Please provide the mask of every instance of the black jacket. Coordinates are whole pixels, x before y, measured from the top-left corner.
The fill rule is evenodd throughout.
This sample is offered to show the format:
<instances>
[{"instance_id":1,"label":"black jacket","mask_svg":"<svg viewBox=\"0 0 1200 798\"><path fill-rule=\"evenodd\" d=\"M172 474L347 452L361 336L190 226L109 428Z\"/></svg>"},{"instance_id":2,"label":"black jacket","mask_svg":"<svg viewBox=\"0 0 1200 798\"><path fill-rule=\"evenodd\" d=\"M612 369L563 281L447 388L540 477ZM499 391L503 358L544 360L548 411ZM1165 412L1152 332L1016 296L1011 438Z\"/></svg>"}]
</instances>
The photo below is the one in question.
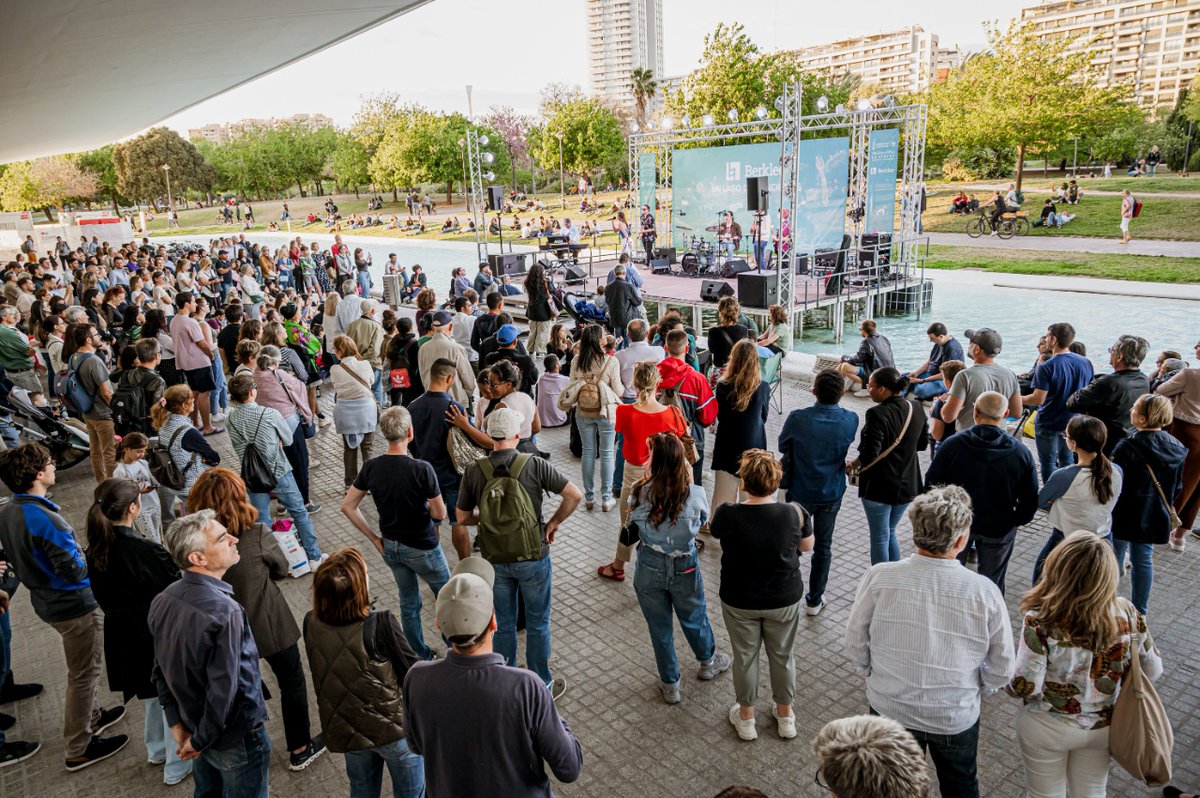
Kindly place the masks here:
<instances>
[{"instance_id":1,"label":"black jacket","mask_svg":"<svg viewBox=\"0 0 1200 798\"><path fill-rule=\"evenodd\" d=\"M850 357L847 362L863 367L869 375L876 369L887 367L894 367L895 363L889 340L876 332L863 338L855 355Z\"/></svg>"},{"instance_id":2,"label":"black jacket","mask_svg":"<svg viewBox=\"0 0 1200 798\"><path fill-rule=\"evenodd\" d=\"M859 498L890 504L898 504L910 502L923 489L917 454L928 446L928 419L920 402L893 396L866 411L858 452L859 463L865 469L860 476ZM881 461L868 468L873 461L897 439L903 426L909 405L913 408L912 418L901 442Z\"/></svg>"},{"instance_id":3,"label":"black jacket","mask_svg":"<svg viewBox=\"0 0 1200 798\"><path fill-rule=\"evenodd\" d=\"M643 304L640 293L636 287L624 279L616 279L605 290L605 300L611 327L616 334L623 335L628 323L636 318L640 318L637 308Z\"/></svg>"},{"instance_id":4,"label":"black jacket","mask_svg":"<svg viewBox=\"0 0 1200 798\"><path fill-rule=\"evenodd\" d=\"M971 534L987 538L1002 538L1015 528L1030 522L1036 513L1038 502L1038 476L1033 458L1028 448L1001 429L990 425L975 425L944 440L937 450L925 478L926 486L943 485L957 485L967 491L972 501L973 516Z\"/></svg>"},{"instance_id":5,"label":"black jacket","mask_svg":"<svg viewBox=\"0 0 1200 798\"><path fill-rule=\"evenodd\" d=\"M527 298L526 316L528 321L545 322L551 321L554 317L551 313L549 305L549 294L544 277L542 280L536 281L526 290Z\"/></svg>"},{"instance_id":6,"label":"black jacket","mask_svg":"<svg viewBox=\"0 0 1200 798\"><path fill-rule=\"evenodd\" d=\"M1174 502L1182 488L1183 465L1188 451L1178 440L1165 431L1138 431L1121 441L1112 456L1113 462L1121 467L1123 474L1121 492L1112 512L1112 532L1115 539L1134 543L1167 544L1171 528L1169 513L1155 485L1147 465L1152 469L1167 502Z\"/></svg>"},{"instance_id":7,"label":"black jacket","mask_svg":"<svg viewBox=\"0 0 1200 798\"><path fill-rule=\"evenodd\" d=\"M1090 384L1074 393L1067 399L1066 406L1068 410L1098 418L1105 424L1107 432L1104 454L1111 456L1117 444L1134 431L1130 418L1130 410L1140 396L1149 392L1149 380L1139 369L1128 369L1121 371L1096 376Z\"/></svg>"}]
</instances>

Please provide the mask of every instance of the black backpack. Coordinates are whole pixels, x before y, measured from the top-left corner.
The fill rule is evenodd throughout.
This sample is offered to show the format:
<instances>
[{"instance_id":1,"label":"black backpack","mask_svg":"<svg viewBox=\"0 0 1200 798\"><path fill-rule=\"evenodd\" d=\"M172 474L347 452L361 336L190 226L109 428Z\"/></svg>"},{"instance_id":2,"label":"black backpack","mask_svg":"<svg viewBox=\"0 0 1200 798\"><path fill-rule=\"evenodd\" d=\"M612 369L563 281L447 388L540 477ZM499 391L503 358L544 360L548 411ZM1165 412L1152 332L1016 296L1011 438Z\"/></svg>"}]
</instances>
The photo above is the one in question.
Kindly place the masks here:
<instances>
[{"instance_id":1,"label":"black backpack","mask_svg":"<svg viewBox=\"0 0 1200 798\"><path fill-rule=\"evenodd\" d=\"M180 426L171 437L164 448L160 437L153 443L147 452L146 457L152 475L159 484L173 491L181 491L185 484L185 477L184 472L193 465L196 457L193 453L187 465L182 470L177 466L170 451L176 441L186 430L188 426Z\"/></svg>"},{"instance_id":2,"label":"black backpack","mask_svg":"<svg viewBox=\"0 0 1200 798\"><path fill-rule=\"evenodd\" d=\"M155 376L152 372L140 380L133 379L136 370L130 369L123 374L119 380L110 402L115 432L123 437L133 431L148 434L149 426L149 408L146 401L146 387Z\"/></svg>"}]
</instances>

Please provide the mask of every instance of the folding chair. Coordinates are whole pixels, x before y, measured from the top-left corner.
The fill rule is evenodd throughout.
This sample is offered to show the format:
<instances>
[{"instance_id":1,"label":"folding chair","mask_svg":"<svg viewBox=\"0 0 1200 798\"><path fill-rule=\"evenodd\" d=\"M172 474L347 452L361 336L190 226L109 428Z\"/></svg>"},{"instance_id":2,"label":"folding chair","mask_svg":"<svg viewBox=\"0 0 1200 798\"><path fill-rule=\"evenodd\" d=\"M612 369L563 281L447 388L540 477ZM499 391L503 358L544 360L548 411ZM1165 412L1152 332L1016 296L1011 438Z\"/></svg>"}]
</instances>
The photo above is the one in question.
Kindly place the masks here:
<instances>
[{"instance_id":1,"label":"folding chair","mask_svg":"<svg viewBox=\"0 0 1200 798\"><path fill-rule=\"evenodd\" d=\"M771 403L774 407L776 412L781 414L783 409L783 402L782 389L783 385L782 364L784 357L784 352L777 352L769 358L760 358L760 372L762 380L768 384L771 394Z\"/></svg>"}]
</instances>

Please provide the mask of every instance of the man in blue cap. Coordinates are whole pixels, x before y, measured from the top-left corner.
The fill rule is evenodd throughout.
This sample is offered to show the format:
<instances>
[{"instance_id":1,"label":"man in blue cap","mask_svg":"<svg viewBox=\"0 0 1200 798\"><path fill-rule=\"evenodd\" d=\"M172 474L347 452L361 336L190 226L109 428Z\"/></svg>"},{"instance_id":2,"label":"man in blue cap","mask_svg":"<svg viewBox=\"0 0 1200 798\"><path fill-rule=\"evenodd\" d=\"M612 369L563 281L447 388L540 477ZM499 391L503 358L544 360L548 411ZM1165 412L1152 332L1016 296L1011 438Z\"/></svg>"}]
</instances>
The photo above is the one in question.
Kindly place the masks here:
<instances>
[{"instance_id":1,"label":"man in blue cap","mask_svg":"<svg viewBox=\"0 0 1200 798\"><path fill-rule=\"evenodd\" d=\"M503 359L511 360L521 371L521 382L519 390L533 397L533 387L538 379L538 370L533 360L528 354L518 351L517 346L518 328L511 324L505 324L498 329L495 336L499 348L488 355L484 363L485 368Z\"/></svg>"}]
</instances>

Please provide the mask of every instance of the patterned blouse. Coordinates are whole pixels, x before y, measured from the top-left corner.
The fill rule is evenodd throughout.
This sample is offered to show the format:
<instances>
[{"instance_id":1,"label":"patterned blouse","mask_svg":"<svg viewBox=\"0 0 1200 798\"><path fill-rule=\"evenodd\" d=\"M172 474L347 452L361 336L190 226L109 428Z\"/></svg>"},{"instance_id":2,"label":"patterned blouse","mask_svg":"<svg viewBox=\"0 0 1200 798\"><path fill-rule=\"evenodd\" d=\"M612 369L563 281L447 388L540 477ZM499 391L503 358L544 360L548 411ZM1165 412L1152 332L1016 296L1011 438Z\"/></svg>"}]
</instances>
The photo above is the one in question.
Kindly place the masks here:
<instances>
[{"instance_id":1,"label":"patterned blouse","mask_svg":"<svg viewBox=\"0 0 1200 798\"><path fill-rule=\"evenodd\" d=\"M1119 600L1113 609L1117 619L1119 634L1117 640L1103 651L1095 652L1073 645L1060 637L1058 631L1041 625L1035 611L1026 613L1019 641L1015 673L1007 689L1008 694L1022 699L1031 710L1059 716L1066 722L1086 730L1104 728L1110 725L1121 677L1130 666L1130 647L1129 620L1125 610L1128 604ZM1137 640L1143 674L1152 681L1162 674L1162 662L1142 615L1137 613Z\"/></svg>"}]
</instances>

